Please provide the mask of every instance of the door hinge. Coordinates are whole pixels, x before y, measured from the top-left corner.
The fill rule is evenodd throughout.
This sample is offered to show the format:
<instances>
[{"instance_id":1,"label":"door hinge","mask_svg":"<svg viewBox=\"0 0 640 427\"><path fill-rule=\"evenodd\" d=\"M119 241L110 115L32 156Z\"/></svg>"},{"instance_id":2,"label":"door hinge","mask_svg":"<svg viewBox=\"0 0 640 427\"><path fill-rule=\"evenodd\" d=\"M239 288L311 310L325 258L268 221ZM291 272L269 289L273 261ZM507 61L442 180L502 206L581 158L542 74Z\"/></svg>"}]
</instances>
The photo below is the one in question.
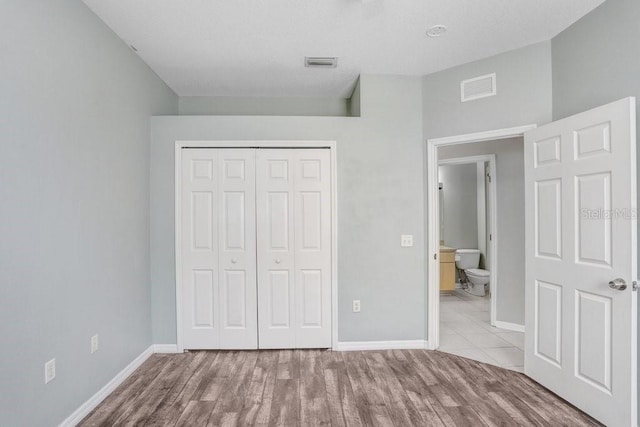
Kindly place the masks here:
<instances>
[{"instance_id":1,"label":"door hinge","mask_svg":"<svg viewBox=\"0 0 640 427\"><path fill-rule=\"evenodd\" d=\"M638 285L637 281L633 281L632 284L632 291L634 291L634 292L638 290Z\"/></svg>"},{"instance_id":2,"label":"door hinge","mask_svg":"<svg viewBox=\"0 0 640 427\"><path fill-rule=\"evenodd\" d=\"M487 173L487 178L489 182L490 184L492 179L492 178L490 174Z\"/></svg>"},{"instance_id":3,"label":"door hinge","mask_svg":"<svg viewBox=\"0 0 640 427\"><path fill-rule=\"evenodd\" d=\"M492 241L492 234L489 234L489 240Z\"/></svg>"},{"instance_id":4,"label":"door hinge","mask_svg":"<svg viewBox=\"0 0 640 427\"><path fill-rule=\"evenodd\" d=\"M437 254L434 253L434 260L437 260Z\"/></svg>"}]
</instances>

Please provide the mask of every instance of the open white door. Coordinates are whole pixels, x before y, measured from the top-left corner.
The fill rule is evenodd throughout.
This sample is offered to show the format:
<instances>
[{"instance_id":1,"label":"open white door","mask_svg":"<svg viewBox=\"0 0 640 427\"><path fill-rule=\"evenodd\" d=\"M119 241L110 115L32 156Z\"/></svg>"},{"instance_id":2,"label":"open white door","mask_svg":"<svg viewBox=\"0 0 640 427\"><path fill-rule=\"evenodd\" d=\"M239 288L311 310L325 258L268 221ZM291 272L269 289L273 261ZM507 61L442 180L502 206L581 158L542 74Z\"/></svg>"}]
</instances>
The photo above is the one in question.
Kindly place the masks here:
<instances>
[{"instance_id":1,"label":"open white door","mask_svg":"<svg viewBox=\"0 0 640 427\"><path fill-rule=\"evenodd\" d=\"M633 285L637 272L635 99L628 98L541 127L525 134L526 258L526 321L525 374L608 426L636 426L636 333L637 303Z\"/></svg>"}]
</instances>

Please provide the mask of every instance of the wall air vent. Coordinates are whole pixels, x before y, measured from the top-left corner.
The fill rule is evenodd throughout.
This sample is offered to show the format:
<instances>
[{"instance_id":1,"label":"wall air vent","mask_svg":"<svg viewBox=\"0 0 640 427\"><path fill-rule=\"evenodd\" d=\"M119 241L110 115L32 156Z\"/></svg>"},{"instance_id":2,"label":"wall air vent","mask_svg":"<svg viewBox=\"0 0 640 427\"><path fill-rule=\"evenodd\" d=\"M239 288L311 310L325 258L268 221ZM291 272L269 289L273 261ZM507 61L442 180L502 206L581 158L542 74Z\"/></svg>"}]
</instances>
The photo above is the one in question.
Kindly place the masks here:
<instances>
[{"instance_id":1,"label":"wall air vent","mask_svg":"<svg viewBox=\"0 0 640 427\"><path fill-rule=\"evenodd\" d=\"M305 57L305 67L312 68L337 68L338 59L337 57Z\"/></svg>"},{"instance_id":2,"label":"wall air vent","mask_svg":"<svg viewBox=\"0 0 640 427\"><path fill-rule=\"evenodd\" d=\"M495 73L487 75L461 81L461 102L465 102L479 99L496 95L497 92L496 87L496 75Z\"/></svg>"}]
</instances>

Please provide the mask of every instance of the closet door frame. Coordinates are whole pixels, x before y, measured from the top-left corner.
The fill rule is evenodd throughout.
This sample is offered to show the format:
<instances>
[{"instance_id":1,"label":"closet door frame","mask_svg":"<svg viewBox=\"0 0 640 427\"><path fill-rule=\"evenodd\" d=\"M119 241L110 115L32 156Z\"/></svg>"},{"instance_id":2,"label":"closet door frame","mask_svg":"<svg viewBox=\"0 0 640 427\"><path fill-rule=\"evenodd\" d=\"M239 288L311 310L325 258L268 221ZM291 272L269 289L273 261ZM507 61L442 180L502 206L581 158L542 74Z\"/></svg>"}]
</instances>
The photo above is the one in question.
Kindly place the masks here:
<instances>
[{"instance_id":1,"label":"closet door frame","mask_svg":"<svg viewBox=\"0 0 640 427\"><path fill-rule=\"evenodd\" d=\"M175 252L176 312L177 352L181 353L185 351L183 339L182 322L183 309L182 280L182 258L181 254L182 244L182 213L181 204L182 150L188 148L230 148L234 149L247 148L286 148L315 149L322 148L330 150L331 168L331 254L331 321L332 349L336 351L338 344L338 273L337 268L338 250L337 246L338 238L337 180L336 141L286 141L282 140L266 141L259 140L251 141L212 141L202 140L194 141L178 140L175 144L175 172L174 176L175 188Z\"/></svg>"}]
</instances>

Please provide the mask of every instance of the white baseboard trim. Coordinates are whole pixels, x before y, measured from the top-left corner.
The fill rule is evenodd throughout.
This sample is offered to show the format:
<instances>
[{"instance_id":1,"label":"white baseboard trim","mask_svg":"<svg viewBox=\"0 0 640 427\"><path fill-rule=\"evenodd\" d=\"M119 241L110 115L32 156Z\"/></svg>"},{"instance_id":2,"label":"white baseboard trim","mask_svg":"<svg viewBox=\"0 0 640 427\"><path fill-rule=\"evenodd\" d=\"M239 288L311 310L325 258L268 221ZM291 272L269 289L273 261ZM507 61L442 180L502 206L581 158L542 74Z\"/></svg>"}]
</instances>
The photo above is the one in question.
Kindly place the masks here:
<instances>
[{"instance_id":1,"label":"white baseboard trim","mask_svg":"<svg viewBox=\"0 0 640 427\"><path fill-rule=\"evenodd\" d=\"M423 340L394 340L392 341L368 341L346 342L338 342L334 349L336 351L353 351L376 350L403 349L428 349L429 345L427 341Z\"/></svg>"},{"instance_id":2,"label":"white baseboard trim","mask_svg":"<svg viewBox=\"0 0 640 427\"><path fill-rule=\"evenodd\" d=\"M153 347L153 353L171 354L178 353L178 351L177 344L154 344Z\"/></svg>"},{"instance_id":3,"label":"white baseboard trim","mask_svg":"<svg viewBox=\"0 0 640 427\"><path fill-rule=\"evenodd\" d=\"M67 418L59 424L60 427L72 427L76 425L94 409L128 377L154 353L154 346L152 345L145 350L103 387L77 409Z\"/></svg>"},{"instance_id":4,"label":"white baseboard trim","mask_svg":"<svg viewBox=\"0 0 640 427\"><path fill-rule=\"evenodd\" d=\"M509 322L499 321L496 320L494 326L498 328L524 333L525 331L525 326L523 325L518 324Z\"/></svg>"}]
</instances>

